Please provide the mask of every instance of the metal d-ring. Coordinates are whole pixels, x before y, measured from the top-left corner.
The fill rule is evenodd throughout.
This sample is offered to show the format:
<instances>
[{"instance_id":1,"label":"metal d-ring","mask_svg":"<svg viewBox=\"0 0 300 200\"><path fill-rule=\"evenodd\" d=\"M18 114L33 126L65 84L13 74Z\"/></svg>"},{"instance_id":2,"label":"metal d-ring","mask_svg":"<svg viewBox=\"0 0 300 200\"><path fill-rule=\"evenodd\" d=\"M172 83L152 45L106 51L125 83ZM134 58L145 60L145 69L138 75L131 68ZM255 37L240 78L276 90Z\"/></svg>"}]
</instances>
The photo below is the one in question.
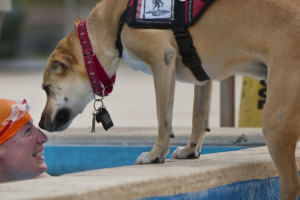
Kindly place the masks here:
<instances>
[{"instance_id":1,"label":"metal d-ring","mask_svg":"<svg viewBox=\"0 0 300 200\"><path fill-rule=\"evenodd\" d=\"M106 91L102 90L102 95L100 99L97 99L95 94L94 96L94 107L95 111L97 111L96 106L96 102L101 102L103 108L104 106L103 100L105 96L105 92Z\"/></svg>"},{"instance_id":2,"label":"metal d-ring","mask_svg":"<svg viewBox=\"0 0 300 200\"><path fill-rule=\"evenodd\" d=\"M95 111L99 110L96 108L96 102L101 102L103 108L104 106L104 104L102 100L104 98L99 99L95 99L94 102L94 107Z\"/></svg>"}]
</instances>

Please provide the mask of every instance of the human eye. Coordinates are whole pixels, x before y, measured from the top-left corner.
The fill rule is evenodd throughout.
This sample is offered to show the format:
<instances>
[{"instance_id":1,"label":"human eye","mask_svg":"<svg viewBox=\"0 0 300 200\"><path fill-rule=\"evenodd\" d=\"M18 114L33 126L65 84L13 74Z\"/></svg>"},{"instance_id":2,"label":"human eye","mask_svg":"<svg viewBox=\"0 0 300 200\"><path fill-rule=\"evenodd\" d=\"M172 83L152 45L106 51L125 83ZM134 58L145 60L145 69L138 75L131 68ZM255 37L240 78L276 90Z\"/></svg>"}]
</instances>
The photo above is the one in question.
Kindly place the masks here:
<instances>
[{"instance_id":1,"label":"human eye","mask_svg":"<svg viewBox=\"0 0 300 200\"><path fill-rule=\"evenodd\" d=\"M32 130L31 126L27 126L25 129L24 134L23 133L24 137L27 137L31 135Z\"/></svg>"}]
</instances>

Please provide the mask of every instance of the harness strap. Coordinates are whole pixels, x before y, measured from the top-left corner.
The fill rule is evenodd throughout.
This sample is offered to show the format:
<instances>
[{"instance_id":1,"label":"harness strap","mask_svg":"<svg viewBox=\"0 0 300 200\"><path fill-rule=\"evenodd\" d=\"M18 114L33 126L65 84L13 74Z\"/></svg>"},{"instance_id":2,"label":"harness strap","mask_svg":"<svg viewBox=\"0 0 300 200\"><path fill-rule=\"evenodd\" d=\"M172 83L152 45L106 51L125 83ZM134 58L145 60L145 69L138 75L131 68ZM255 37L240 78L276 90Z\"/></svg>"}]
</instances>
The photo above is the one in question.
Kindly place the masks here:
<instances>
[{"instance_id":1,"label":"harness strap","mask_svg":"<svg viewBox=\"0 0 300 200\"><path fill-rule=\"evenodd\" d=\"M202 81L209 80L210 78L209 77L204 70L201 64L201 61L199 57L193 44L192 38L188 30L185 25L185 15L186 9L185 11L186 5L184 4L189 2L183 2L179 1L178 4L178 25L174 26L172 29L176 39L178 47L179 47L179 51L182 57L182 62L183 62L185 66L189 67L192 72L197 79L197 80Z\"/></svg>"},{"instance_id":2,"label":"harness strap","mask_svg":"<svg viewBox=\"0 0 300 200\"><path fill-rule=\"evenodd\" d=\"M127 10L127 8L124 13L122 15L119 22L117 35L116 46L116 47L119 51L119 57L122 58L123 52L123 46L121 40L121 34L122 28L125 22L126 22Z\"/></svg>"},{"instance_id":3,"label":"harness strap","mask_svg":"<svg viewBox=\"0 0 300 200\"><path fill-rule=\"evenodd\" d=\"M204 70L201 64L201 61L199 57L193 44L192 38L186 26L186 21L188 20L186 15L186 11L187 5L189 1L178 1L178 15L176 16L178 20L178 24L172 27L173 32L177 42L178 48L179 46L179 51L182 57L182 61L185 66L189 67L191 71L198 81L203 81L211 79ZM119 51L119 57L122 58L123 51L123 47L121 39L121 33L123 25L127 20L130 15L131 11L129 9L132 7L128 6L127 7L120 19L119 23L116 43L116 47ZM198 14L201 15L208 6L213 0L208 1L206 0L202 0L206 2L203 7L204 9ZM133 3L130 0L129 3Z\"/></svg>"}]
</instances>

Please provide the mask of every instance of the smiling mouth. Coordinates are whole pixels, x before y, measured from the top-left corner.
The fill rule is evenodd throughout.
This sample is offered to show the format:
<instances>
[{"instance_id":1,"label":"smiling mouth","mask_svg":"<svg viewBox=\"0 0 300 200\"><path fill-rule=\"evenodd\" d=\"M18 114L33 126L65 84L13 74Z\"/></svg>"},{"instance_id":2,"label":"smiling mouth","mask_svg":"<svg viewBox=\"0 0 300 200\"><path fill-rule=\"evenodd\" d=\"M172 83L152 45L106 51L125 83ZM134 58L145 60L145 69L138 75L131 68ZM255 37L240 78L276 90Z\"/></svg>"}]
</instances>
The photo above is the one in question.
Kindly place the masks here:
<instances>
[{"instance_id":1,"label":"smiling mouth","mask_svg":"<svg viewBox=\"0 0 300 200\"><path fill-rule=\"evenodd\" d=\"M41 153L42 155L44 152L44 150L42 150L37 152L36 152L31 155L34 157L42 157Z\"/></svg>"}]
</instances>

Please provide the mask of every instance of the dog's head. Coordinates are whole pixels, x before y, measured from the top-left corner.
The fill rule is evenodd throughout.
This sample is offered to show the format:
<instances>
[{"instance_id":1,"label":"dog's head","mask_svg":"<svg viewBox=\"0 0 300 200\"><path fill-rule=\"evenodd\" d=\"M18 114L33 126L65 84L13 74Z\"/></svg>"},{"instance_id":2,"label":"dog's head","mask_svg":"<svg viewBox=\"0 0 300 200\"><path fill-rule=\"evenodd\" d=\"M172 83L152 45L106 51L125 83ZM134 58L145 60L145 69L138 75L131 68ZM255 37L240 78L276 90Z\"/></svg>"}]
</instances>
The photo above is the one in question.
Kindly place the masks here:
<instances>
[{"instance_id":1,"label":"dog's head","mask_svg":"<svg viewBox=\"0 0 300 200\"><path fill-rule=\"evenodd\" d=\"M93 98L93 94L84 64L81 48L77 34L75 29L68 36L60 41L48 59L46 67L44 71L43 82L42 86L47 96L47 101L39 123L40 128L44 129L51 132L54 131L61 131L66 129L77 115L83 111L86 106Z\"/></svg>"}]
</instances>

